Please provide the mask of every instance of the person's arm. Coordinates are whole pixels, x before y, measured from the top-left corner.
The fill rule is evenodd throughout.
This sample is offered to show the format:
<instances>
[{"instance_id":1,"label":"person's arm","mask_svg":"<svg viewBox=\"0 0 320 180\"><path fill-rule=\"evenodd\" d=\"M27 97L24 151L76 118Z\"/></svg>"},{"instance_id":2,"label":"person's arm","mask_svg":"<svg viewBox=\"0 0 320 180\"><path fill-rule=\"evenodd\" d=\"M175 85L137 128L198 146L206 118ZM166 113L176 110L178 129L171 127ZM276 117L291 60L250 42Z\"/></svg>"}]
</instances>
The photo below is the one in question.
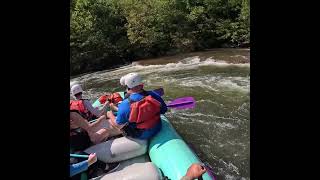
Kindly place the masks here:
<instances>
[{"instance_id":1,"label":"person's arm","mask_svg":"<svg viewBox=\"0 0 320 180\"><path fill-rule=\"evenodd\" d=\"M118 108L115 104L111 103L110 102L110 106L111 110L116 111L118 111ZM119 103L120 105L120 102Z\"/></svg>"},{"instance_id":2,"label":"person's arm","mask_svg":"<svg viewBox=\"0 0 320 180\"><path fill-rule=\"evenodd\" d=\"M188 169L185 176L184 176L179 180L193 180L200 177L201 176L206 172L206 171L205 167L197 163L193 163Z\"/></svg>"},{"instance_id":3,"label":"person's arm","mask_svg":"<svg viewBox=\"0 0 320 180\"><path fill-rule=\"evenodd\" d=\"M106 102L103 106L101 110L97 110L99 109L93 107L90 101L86 100L84 100L84 104L85 106L88 110L89 111L94 115L97 117L99 117L104 114L104 111L105 113L107 106L108 108L109 103L107 100Z\"/></svg>"},{"instance_id":4,"label":"person's arm","mask_svg":"<svg viewBox=\"0 0 320 180\"><path fill-rule=\"evenodd\" d=\"M95 153L89 155L88 160L83 161L75 164L70 165L70 177L71 177L82 172L87 170L89 166L96 162L97 161L97 157Z\"/></svg>"},{"instance_id":5,"label":"person's arm","mask_svg":"<svg viewBox=\"0 0 320 180\"><path fill-rule=\"evenodd\" d=\"M82 172L87 170L88 168L88 160L87 160L74 164L70 165L70 177L71 177Z\"/></svg>"},{"instance_id":6,"label":"person's arm","mask_svg":"<svg viewBox=\"0 0 320 180\"><path fill-rule=\"evenodd\" d=\"M130 109L130 105L128 101L129 100L124 100L118 107L118 111L117 116L113 116L115 115L110 111L107 112L107 117L110 118L110 124L118 129L120 129L124 126L125 126L128 121Z\"/></svg>"},{"instance_id":7,"label":"person's arm","mask_svg":"<svg viewBox=\"0 0 320 180\"><path fill-rule=\"evenodd\" d=\"M121 130L126 124L127 123L122 124L118 124L116 120L117 119L116 115L115 117L112 111L108 111L107 113L107 117L110 119L109 122L112 126L119 130Z\"/></svg>"}]
</instances>

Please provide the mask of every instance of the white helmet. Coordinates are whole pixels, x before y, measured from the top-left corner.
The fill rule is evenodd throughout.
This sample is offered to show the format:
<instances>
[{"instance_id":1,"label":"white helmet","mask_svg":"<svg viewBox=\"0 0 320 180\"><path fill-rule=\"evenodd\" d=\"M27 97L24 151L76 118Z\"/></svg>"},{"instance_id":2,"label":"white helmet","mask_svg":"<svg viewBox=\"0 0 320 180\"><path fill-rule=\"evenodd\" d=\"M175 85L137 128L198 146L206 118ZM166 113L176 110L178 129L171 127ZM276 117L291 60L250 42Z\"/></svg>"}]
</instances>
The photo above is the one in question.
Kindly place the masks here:
<instances>
[{"instance_id":1,"label":"white helmet","mask_svg":"<svg viewBox=\"0 0 320 180\"><path fill-rule=\"evenodd\" d=\"M74 95L74 96L79 93L83 92L83 91L80 85L78 84L74 85L73 85L71 89L72 95Z\"/></svg>"},{"instance_id":2,"label":"white helmet","mask_svg":"<svg viewBox=\"0 0 320 180\"><path fill-rule=\"evenodd\" d=\"M125 86L125 81L126 75L124 76L122 76L120 80L120 84L123 86Z\"/></svg>"},{"instance_id":3,"label":"white helmet","mask_svg":"<svg viewBox=\"0 0 320 180\"><path fill-rule=\"evenodd\" d=\"M129 73L129 74L125 76L125 85L126 85L130 88L132 88L137 86L143 84L142 81L142 79L140 75L136 73Z\"/></svg>"}]
</instances>

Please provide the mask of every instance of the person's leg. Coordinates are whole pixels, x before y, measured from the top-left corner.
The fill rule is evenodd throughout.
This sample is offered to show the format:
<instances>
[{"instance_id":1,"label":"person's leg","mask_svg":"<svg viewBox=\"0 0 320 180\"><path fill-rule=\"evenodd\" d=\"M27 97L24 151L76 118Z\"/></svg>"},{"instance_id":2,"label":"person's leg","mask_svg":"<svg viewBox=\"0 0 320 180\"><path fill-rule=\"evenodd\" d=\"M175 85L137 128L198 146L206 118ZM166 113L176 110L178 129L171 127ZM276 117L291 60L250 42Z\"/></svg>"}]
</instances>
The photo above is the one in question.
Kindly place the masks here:
<instances>
[{"instance_id":1,"label":"person's leg","mask_svg":"<svg viewBox=\"0 0 320 180\"><path fill-rule=\"evenodd\" d=\"M92 142L92 143L97 144L102 142L106 140L109 136L109 134L108 129L104 128L101 129L97 131L96 131L92 137L92 139L90 136L90 138Z\"/></svg>"},{"instance_id":2,"label":"person's leg","mask_svg":"<svg viewBox=\"0 0 320 180\"><path fill-rule=\"evenodd\" d=\"M120 134L123 133L119 130L110 125L109 121L108 121L104 115L97 119L97 121L91 124L79 114L75 112L70 112L70 119L72 122L72 124L74 124L79 127L83 129L87 132L89 136L91 141L95 144L99 143L103 141L109 137L115 136Z\"/></svg>"},{"instance_id":3,"label":"person's leg","mask_svg":"<svg viewBox=\"0 0 320 180\"><path fill-rule=\"evenodd\" d=\"M79 127L83 129L88 132L89 130L90 132L90 125L88 121L82 117L79 113L75 112L70 112L70 126L73 127Z\"/></svg>"},{"instance_id":4,"label":"person's leg","mask_svg":"<svg viewBox=\"0 0 320 180\"><path fill-rule=\"evenodd\" d=\"M121 134L124 132L117 130L119 129L112 128L107 129L109 130L110 137L116 136Z\"/></svg>"},{"instance_id":5,"label":"person's leg","mask_svg":"<svg viewBox=\"0 0 320 180\"><path fill-rule=\"evenodd\" d=\"M110 120L105 118L107 117L104 115L99 118L98 118L96 122L90 124L90 125L93 129L94 133L95 132L101 131L97 134L100 134L104 137L106 133L108 132L108 136L110 137L115 136L122 134L121 130L117 129L118 128L113 127L109 121ZM102 139L106 139L106 136L105 138ZM103 132L106 131L107 131L107 132Z\"/></svg>"},{"instance_id":6,"label":"person's leg","mask_svg":"<svg viewBox=\"0 0 320 180\"><path fill-rule=\"evenodd\" d=\"M107 120L105 115L103 115L99 117L95 122L91 123L90 122L90 126L93 130L98 131L96 130L103 128L101 127L105 126L105 124L108 124Z\"/></svg>"},{"instance_id":7,"label":"person's leg","mask_svg":"<svg viewBox=\"0 0 320 180\"><path fill-rule=\"evenodd\" d=\"M101 119L95 124L93 124L93 126L85 119L79 114L75 112L70 112L70 125L73 126L77 126L83 129L87 132L89 136L91 141L95 144L100 142L108 137L108 132L104 132L107 130L101 131L99 132L100 129L97 129L97 127L94 127L101 123L101 120L103 120L103 118L99 118Z\"/></svg>"}]
</instances>

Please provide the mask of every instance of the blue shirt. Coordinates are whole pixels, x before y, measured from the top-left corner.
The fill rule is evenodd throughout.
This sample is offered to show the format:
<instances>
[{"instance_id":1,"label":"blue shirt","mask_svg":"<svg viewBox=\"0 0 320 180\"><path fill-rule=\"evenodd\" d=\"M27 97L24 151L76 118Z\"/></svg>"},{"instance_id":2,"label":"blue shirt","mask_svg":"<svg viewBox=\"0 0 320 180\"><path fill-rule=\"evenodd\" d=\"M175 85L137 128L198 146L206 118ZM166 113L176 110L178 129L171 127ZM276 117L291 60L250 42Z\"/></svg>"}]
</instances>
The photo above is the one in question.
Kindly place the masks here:
<instances>
[{"instance_id":1,"label":"blue shirt","mask_svg":"<svg viewBox=\"0 0 320 180\"><path fill-rule=\"evenodd\" d=\"M126 99L120 103L118 107L118 111L116 119L116 123L119 125L125 124L125 123L129 122L130 110L130 104L128 100L129 99ZM154 127L150 129L144 130L140 136L136 138L143 139L147 139L151 137L161 130L161 120L160 123ZM155 99L161 103L161 106L160 113L163 114L167 111L167 107L165 103L161 97L157 94L151 91L147 91L147 94L152 96ZM138 93L135 93L130 95L130 99L133 101L140 101L144 96ZM130 124L130 126L135 126L134 124Z\"/></svg>"},{"instance_id":2,"label":"blue shirt","mask_svg":"<svg viewBox=\"0 0 320 180\"><path fill-rule=\"evenodd\" d=\"M88 168L88 160L87 160L74 164L70 165L70 177L71 177L82 172L87 170Z\"/></svg>"}]
</instances>

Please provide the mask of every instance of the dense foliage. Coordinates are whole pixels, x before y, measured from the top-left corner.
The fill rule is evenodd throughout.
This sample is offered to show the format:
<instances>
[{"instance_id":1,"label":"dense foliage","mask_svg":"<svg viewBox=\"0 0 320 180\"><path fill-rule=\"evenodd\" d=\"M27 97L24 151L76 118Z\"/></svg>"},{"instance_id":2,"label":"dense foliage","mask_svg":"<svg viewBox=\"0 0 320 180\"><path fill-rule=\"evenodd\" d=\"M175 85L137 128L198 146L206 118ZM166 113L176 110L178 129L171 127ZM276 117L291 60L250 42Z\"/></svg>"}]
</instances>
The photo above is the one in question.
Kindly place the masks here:
<instances>
[{"instance_id":1,"label":"dense foliage","mask_svg":"<svg viewBox=\"0 0 320 180\"><path fill-rule=\"evenodd\" d=\"M218 47L231 47L248 46L250 39L250 15L249 0L71 0L70 23L70 47L71 75L89 71L101 70L119 64L121 64L143 58L174 54L182 52L187 52Z\"/></svg>"}]
</instances>

